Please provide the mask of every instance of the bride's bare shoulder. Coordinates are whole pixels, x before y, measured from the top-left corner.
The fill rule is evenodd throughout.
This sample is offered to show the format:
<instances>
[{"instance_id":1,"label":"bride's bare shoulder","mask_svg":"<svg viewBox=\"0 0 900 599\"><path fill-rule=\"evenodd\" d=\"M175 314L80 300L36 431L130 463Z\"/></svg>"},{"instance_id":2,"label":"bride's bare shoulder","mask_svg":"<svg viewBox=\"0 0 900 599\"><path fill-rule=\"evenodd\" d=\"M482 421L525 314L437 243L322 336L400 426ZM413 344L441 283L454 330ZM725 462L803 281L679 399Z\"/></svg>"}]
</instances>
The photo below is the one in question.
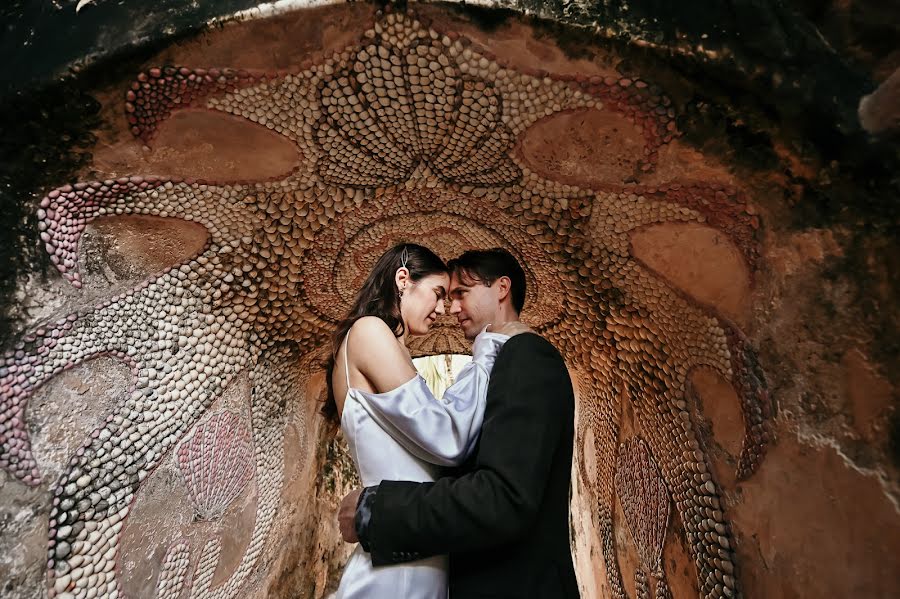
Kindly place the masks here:
<instances>
[{"instance_id":1,"label":"bride's bare shoulder","mask_svg":"<svg viewBox=\"0 0 900 599\"><path fill-rule=\"evenodd\" d=\"M393 338L394 336L387 324L380 318L376 316L362 316L351 326L351 332L368 337L382 337L387 335Z\"/></svg>"},{"instance_id":2,"label":"bride's bare shoulder","mask_svg":"<svg viewBox=\"0 0 900 599\"><path fill-rule=\"evenodd\" d=\"M374 316L365 316L356 321L351 328L352 335L351 339L356 348L365 348L366 353L378 355L380 352L397 350L398 346L396 335L391 331L389 327L381 318Z\"/></svg>"},{"instance_id":3,"label":"bride's bare shoulder","mask_svg":"<svg viewBox=\"0 0 900 599\"><path fill-rule=\"evenodd\" d=\"M381 392L398 386L410 378L411 367L397 338L386 323L378 317L366 316L356 321L352 328L350 356L353 364L372 384L377 392Z\"/></svg>"}]
</instances>

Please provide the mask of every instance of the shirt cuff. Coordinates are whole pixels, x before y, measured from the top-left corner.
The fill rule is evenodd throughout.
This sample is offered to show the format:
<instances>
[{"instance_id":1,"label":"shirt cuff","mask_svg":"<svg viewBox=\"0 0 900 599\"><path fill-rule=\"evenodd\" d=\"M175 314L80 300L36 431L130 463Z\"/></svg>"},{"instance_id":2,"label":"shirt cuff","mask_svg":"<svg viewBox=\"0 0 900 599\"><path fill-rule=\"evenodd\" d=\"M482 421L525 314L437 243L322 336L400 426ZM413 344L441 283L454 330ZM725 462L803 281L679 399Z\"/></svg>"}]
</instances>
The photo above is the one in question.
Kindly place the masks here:
<instances>
[{"instance_id":1,"label":"shirt cuff","mask_svg":"<svg viewBox=\"0 0 900 599\"><path fill-rule=\"evenodd\" d=\"M510 336L492 332L483 332L478 335L474 341L472 350L473 362L485 370L489 374L500 350Z\"/></svg>"},{"instance_id":2,"label":"shirt cuff","mask_svg":"<svg viewBox=\"0 0 900 599\"><path fill-rule=\"evenodd\" d=\"M371 542L369 538L369 534L371 529L372 513L378 488L377 484L376 486L367 487L362 490L357 505L354 523L358 539L364 551L371 554Z\"/></svg>"}]
</instances>

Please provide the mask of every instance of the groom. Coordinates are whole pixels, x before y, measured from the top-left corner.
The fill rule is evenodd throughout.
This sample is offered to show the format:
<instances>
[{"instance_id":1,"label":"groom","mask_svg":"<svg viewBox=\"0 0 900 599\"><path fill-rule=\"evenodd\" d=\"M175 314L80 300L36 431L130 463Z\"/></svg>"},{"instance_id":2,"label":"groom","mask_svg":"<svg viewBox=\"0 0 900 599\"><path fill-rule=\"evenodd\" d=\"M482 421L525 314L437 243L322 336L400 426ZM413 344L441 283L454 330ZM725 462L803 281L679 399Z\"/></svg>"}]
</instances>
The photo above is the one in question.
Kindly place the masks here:
<instances>
[{"instance_id":1,"label":"groom","mask_svg":"<svg viewBox=\"0 0 900 599\"><path fill-rule=\"evenodd\" d=\"M450 598L455 599L566 599L579 597L569 545L569 488L573 447L574 396L570 378L560 354L548 341L528 330L518 319L525 300L525 274L515 258L503 249L469 251L451 262L450 313L455 314L467 339L472 340L487 324L506 333L520 333L507 341L497 357L491 374L481 435L472 457L451 476L429 483L389 481L347 494L338 512L342 536L346 542L360 542L376 566L409 561L439 554L450 554Z\"/></svg>"}]
</instances>

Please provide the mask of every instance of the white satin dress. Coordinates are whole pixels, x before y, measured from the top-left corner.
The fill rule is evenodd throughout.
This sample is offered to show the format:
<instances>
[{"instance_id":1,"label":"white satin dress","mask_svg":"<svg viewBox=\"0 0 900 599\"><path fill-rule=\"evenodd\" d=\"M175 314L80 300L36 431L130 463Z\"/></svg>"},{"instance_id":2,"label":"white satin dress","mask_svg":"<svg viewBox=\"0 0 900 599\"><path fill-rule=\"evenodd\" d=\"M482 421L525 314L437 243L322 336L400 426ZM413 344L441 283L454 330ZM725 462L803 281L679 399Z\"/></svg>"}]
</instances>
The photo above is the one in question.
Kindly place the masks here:
<instances>
[{"instance_id":1,"label":"white satin dress","mask_svg":"<svg viewBox=\"0 0 900 599\"><path fill-rule=\"evenodd\" d=\"M396 389L383 393L370 393L350 386L347 364L349 331L344 352L348 390L341 418L341 425L363 486L377 485L383 480L430 482L437 478L440 466L454 466L463 463L472 451L480 433L484 412L489 376L498 352L509 336L482 331L473 344L473 360L463 368L453 385L446 390L442 400L436 399L421 376L417 375ZM358 545L347 563L334 599L448 599L448 556L437 556L401 564L373 567L370 555Z\"/></svg>"}]
</instances>

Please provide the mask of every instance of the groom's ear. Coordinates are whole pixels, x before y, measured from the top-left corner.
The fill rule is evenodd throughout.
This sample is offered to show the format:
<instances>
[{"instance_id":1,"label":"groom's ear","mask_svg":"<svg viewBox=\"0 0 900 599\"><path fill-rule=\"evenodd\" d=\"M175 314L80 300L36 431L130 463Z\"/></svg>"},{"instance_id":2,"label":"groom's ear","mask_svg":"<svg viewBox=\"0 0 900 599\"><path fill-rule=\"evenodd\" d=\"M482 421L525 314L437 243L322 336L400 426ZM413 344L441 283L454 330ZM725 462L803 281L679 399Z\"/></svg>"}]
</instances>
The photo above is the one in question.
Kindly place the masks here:
<instances>
[{"instance_id":1,"label":"groom's ear","mask_svg":"<svg viewBox=\"0 0 900 599\"><path fill-rule=\"evenodd\" d=\"M510 278L506 276L501 276L494 282L497 286L498 299L501 303L507 300L510 296L512 283Z\"/></svg>"}]
</instances>

